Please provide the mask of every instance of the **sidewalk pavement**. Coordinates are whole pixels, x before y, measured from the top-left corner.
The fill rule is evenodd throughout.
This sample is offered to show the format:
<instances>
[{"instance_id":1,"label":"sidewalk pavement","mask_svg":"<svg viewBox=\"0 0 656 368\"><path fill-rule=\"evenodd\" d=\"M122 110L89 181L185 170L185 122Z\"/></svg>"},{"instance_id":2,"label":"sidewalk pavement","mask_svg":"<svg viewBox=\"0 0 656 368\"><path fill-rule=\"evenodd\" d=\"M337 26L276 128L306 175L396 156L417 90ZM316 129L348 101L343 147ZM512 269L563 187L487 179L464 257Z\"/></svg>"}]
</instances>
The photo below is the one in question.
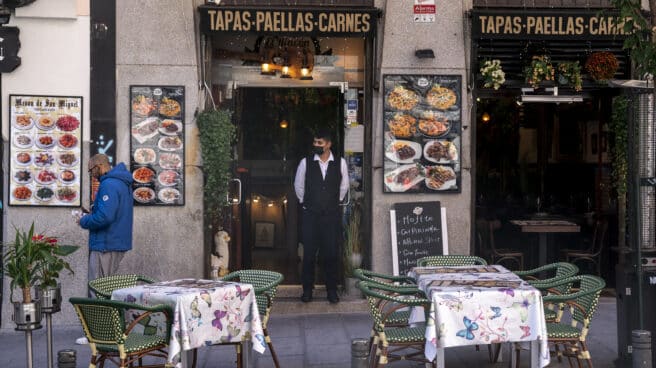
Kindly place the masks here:
<instances>
[{"instance_id":1,"label":"sidewalk pavement","mask_svg":"<svg viewBox=\"0 0 656 368\"><path fill-rule=\"evenodd\" d=\"M360 312L351 313L293 315L281 314L276 316L275 305L269 325L271 337L282 367L287 368L351 368L351 338L368 338L371 324L368 314ZM617 357L616 314L615 298L603 297L600 301L600 307L592 323L588 344L596 368L616 367L614 361ZM0 331L0 368L17 368L26 367L26 357L24 333L5 328ZM88 367L90 356L89 346L75 345L75 339L83 335L81 326L54 326L53 331L54 351L55 361L52 367L57 367L57 351L64 349L74 349L77 353L77 367ZM446 349L446 367L492 367L499 368L508 366L507 357L504 363L489 364L487 350L483 345L479 352L472 346ZM214 368L235 367L235 348L231 346L213 346L199 349L197 368ZM41 329L33 332L34 368L47 368L46 326ZM252 366L259 368L274 367L268 349L264 354L252 353ZM424 367L414 362L400 362L390 363L387 367ZM568 367L567 360L559 364L554 357L550 367ZM529 354L525 351L522 355L522 367L528 367ZM106 367L114 366L107 363Z\"/></svg>"}]
</instances>

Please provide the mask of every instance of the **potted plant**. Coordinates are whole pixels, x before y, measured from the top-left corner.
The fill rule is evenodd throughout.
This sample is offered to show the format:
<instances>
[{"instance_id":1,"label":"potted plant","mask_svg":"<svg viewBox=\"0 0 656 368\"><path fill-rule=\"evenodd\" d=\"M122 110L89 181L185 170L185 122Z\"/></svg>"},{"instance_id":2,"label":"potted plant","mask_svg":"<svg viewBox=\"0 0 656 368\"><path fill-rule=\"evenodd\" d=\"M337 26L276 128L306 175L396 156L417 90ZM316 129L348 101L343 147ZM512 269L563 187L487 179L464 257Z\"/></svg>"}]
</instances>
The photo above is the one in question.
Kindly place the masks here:
<instances>
[{"instance_id":1,"label":"potted plant","mask_svg":"<svg viewBox=\"0 0 656 368\"><path fill-rule=\"evenodd\" d=\"M558 64L558 77L557 79L559 84L564 85L571 85L574 90L578 92L582 90L582 83L581 68L578 61L573 62L563 62Z\"/></svg>"},{"instance_id":2,"label":"potted plant","mask_svg":"<svg viewBox=\"0 0 656 368\"><path fill-rule=\"evenodd\" d=\"M70 274L74 273L69 263L61 257L73 254L80 246L58 244L57 238L39 234L34 236L35 241L39 241L49 245L43 253L43 261L41 265L38 269L39 282L37 290L37 296L41 304L42 311L50 313L54 313L61 310L61 286L58 282L59 275L63 270L67 270Z\"/></svg>"},{"instance_id":3,"label":"potted plant","mask_svg":"<svg viewBox=\"0 0 656 368\"><path fill-rule=\"evenodd\" d=\"M597 81L604 81L612 78L620 67L617 59L613 53L605 51L603 52L594 52L588 57L585 63L585 69L591 78Z\"/></svg>"},{"instance_id":4,"label":"potted plant","mask_svg":"<svg viewBox=\"0 0 656 368\"><path fill-rule=\"evenodd\" d=\"M497 58L492 60L486 60L480 68L480 72L484 79L484 87L489 88L491 87L497 90L505 83L505 74L501 66L501 62Z\"/></svg>"},{"instance_id":5,"label":"potted plant","mask_svg":"<svg viewBox=\"0 0 656 368\"><path fill-rule=\"evenodd\" d=\"M356 200L354 202L346 229L346 239L344 244L343 259L344 269L346 278L345 281L345 287L347 292L350 293L357 289L355 285L357 281L353 276L353 271L361 266L363 256L362 253L362 242L360 233L361 217L361 210Z\"/></svg>"},{"instance_id":6,"label":"potted plant","mask_svg":"<svg viewBox=\"0 0 656 368\"><path fill-rule=\"evenodd\" d=\"M539 55L537 56L533 56L532 59L531 64L524 69L525 81L535 89L539 88L541 81L555 81L555 70L551 63L549 56L545 55Z\"/></svg>"}]
</instances>

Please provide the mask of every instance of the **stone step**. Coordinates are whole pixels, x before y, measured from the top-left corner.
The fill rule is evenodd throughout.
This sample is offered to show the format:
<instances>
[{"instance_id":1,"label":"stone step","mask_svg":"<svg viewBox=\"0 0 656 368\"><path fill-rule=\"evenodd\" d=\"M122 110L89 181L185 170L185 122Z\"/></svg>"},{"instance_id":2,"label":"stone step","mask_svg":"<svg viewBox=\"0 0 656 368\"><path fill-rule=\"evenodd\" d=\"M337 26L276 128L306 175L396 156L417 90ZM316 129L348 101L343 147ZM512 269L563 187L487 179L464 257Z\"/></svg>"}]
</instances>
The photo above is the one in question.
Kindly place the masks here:
<instances>
[{"instance_id":1,"label":"stone step","mask_svg":"<svg viewBox=\"0 0 656 368\"><path fill-rule=\"evenodd\" d=\"M324 286L316 286L313 292L313 300L308 303L301 302L300 297L302 293L302 287L299 285L279 285L273 307L272 314L294 314L298 315L309 314L342 313L368 312L367 300L363 298L359 290L353 292L339 291L340 302L336 304L330 304L327 300L326 290Z\"/></svg>"}]
</instances>

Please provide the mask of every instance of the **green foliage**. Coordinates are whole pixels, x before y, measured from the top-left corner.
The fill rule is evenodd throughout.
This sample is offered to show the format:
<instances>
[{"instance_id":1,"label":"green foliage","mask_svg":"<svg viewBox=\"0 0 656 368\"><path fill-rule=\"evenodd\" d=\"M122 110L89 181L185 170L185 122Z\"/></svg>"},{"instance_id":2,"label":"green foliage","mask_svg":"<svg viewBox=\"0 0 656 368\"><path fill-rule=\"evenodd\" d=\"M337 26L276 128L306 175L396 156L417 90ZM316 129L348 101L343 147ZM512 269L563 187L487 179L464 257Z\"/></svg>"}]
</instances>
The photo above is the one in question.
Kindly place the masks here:
<instances>
[{"instance_id":1,"label":"green foliage","mask_svg":"<svg viewBox=\"0 0 656 368\"><path fill-rule=\"evenodd\" d=\"M649 73L656 76L656 45L654 42L653 35L649 20L641 13L641 0L611 0L611 3L619 10L621 19L625 19L624 26L626 37L622 48L630 52L630 56L639 74Z\"/></svg>"},{"instance_id":2,"label":"green foliage","mask_svg":"<svg viewBox=\"0 0 656 368\"><path fill-rule=\"evenodd\" d=\"M574 90L578 92L582 90L582 83L581 68L578 61L573 62L563 62L558 64L558 83L562 85L571 85Z\"/></svg>"},{"instance_id":3,"label":"green foliage","mask_svg":"<svg viewBox=\"0 0 656 368\"><path fill-rule=\"evenodd\" d=\"M227 204L226 199L231 172L231 166L233 161L232 146L236 136L236 130L231 118L231 112L224 110L208 110L198 114L197 123L200 133L200 140L203 163L203 171L205 175L204 195L205 211L211 223L218 221L222 210Z\"/></svg>"},{"instance_id":4,"label":"green foliage","mask_svg":"<svg viewBox=\"0 0 656 368\"><path fill-rule=\"evenodd\" d=\"M627 117L628 101L626 97L622 96L618 96L613 99L611 122L611 129L615 134L613 149L611 154L613 166L613 170L612 174L618 195L625 195L627 190L627 180L628 168L627 147L628 143L627 128Z\"/></svg>"},{"instance_id":5,"label":"green foliage","mask_svg":"<svg viewBox=\"0 0 656 368\"><path fill-rule=\"evenodd\" d=\"M360 267L360 265L353 265L353 255L356 254L362 256L362 241L360 232L361 226L361 206L356 202L354 202L351 211L346 229L346 237L343 249L343 259L344 271L347 276L352 276L354 268Z\"/></svg>"}]
</instances>

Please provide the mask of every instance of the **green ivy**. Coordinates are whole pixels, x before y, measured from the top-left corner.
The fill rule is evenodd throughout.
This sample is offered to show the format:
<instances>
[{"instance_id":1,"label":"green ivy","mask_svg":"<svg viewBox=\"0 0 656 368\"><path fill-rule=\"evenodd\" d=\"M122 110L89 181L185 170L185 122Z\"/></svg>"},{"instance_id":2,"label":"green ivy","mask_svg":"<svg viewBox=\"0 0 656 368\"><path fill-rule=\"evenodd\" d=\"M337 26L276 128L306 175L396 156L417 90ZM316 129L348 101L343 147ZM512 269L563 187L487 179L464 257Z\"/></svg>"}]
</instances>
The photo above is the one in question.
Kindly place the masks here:
<instances>
[{"instance_id":1,"label":"green ivy","mask_svg":"<svg viewBox=\"0 0 656 368\"><path fill-rule=\"evenodd\" d=\"M612 174L618 195L625 195L627 191L627 179L628 169L627 146L628 142L627 129L627 117L628 101L626 97L622 96L618 96L613 99L611 122L611 129L614 133L614 146L611 154L613 165L613 170Z\"/></svg>"},{"instance_id":2,"label":"green ivy","mask_svg":"<svg viewBox=\"0 0 656 368\"><path fill-rule=\"evenodd\" d=\"M649 73L656 76L656 43L654 43L652 28L649 21L641 11L641 0L611 0L611 3L619 10L621 19L625 19L624 28L625 33L627 34L623 45L623 49L630 51L630 56L639 74Z\"/></svg>"},{"instance_id":3,"label":"green ivy","mask_svg":"<svg viewBox=\"0 0 656 368\"><path fill-rule=\"evenodd\" d=\"M226 198L229 182L232 177L231 168L233 160L232 145L236 136L236 129L232 122L231 112L224 110L207 110L197 115L197 123L200 133L200 140L205 180L204 189L204 195L205 213L208 217L210 224L216 223L220 218L223 208L227 205Z\"/></svg>"}]
</instances>

